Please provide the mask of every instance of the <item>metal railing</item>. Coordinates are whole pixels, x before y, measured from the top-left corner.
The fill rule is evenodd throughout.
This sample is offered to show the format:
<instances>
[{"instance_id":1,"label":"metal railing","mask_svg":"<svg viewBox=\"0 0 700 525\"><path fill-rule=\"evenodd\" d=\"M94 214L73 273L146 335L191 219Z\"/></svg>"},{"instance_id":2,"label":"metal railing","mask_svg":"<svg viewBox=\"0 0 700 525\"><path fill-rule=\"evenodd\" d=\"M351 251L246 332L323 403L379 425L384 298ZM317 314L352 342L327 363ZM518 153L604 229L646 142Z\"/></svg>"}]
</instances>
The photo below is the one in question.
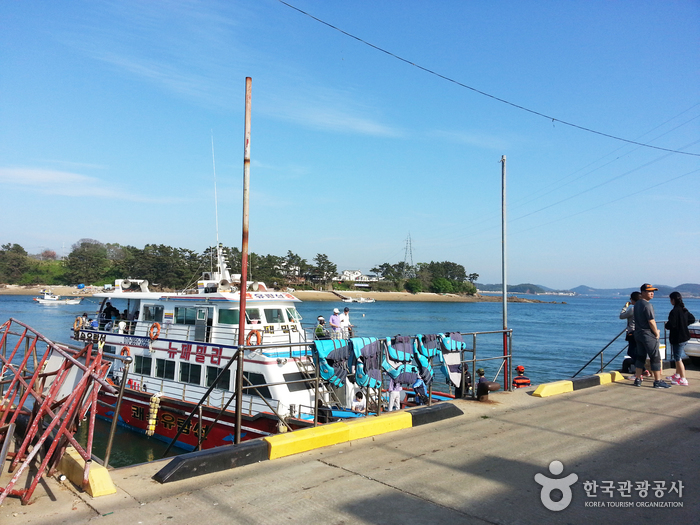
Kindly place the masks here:
<instances>
[{"instance_id":1,"label":"metal railing","mask_svg":"<svg viewBox=\"0 0 700 525\"><path fill-rule=\"evenodd\" d=\"M620 354L628 348L628 345L625 346L619 351L615 355L606 365L604 362L604 356L605 350L609 348L620 336L626 333L626 327L610 341L598 352L584 365L574 374L570 377L574 378L591 364L596 358L600 357L600 365L598 373L603 373L606 367L610 365Z\"/></svg>"},{"instance_id":2,"label":"metal railing","mask_svg":"<svg viewBox=\"0 0 700 525\"><path fill-rule=\"evenodd\" d=\"M491 361L501 361L500 365L492 381L496 382L501 372L504 368L508 370L507 376L512 378L512 340L513 332L511 328L506 330L500 330L479 332L461 333L462 337L471 336L472 340L472 347L461 351L460 363L462 372L462 398L466 397L469 393L469 389L465 388L466 384L466 374L471 364L471 376L472 380L471 391L471 397L476 399L476 383L478 380L476 372L476 363ZM506 335L507 339L507 351L503 355L488 357L477 357L477 344L478 336L493 335L493 334ZM513 391L512 381L510 385L504 385L503 390ZM466 353L472 353L472 359L464 359Z\"/></svg>"}]
</instances>

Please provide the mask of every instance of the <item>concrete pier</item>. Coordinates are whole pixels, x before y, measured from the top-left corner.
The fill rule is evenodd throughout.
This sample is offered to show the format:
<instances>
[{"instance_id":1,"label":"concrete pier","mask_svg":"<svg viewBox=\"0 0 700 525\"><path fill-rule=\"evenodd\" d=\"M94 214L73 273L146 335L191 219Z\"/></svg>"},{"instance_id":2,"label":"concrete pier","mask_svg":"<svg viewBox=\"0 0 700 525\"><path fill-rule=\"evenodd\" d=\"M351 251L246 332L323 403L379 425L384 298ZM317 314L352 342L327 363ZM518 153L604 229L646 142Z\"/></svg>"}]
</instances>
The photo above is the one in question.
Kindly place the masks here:
<instances>
[{"instance_id":1,"label":"concrete pier","mask_svg":"<svg viewBox=\"0 0 700 525\"><path fill-rule=\"evenodd\" d=\"M533 388L490 396L491 402L455 401L464 414L450 419L195 478L160 485L151 478L163 465L162 461L111 471L118 494L93 499L66 483L49 478L36 489L33 504L23 507L16 498L7 498L0 510L0 524L100 523L104 525L218 523L272 524L287 523L351 524L499 523L504 524L539 523L695 523L700 515L700 371L688 371L689 387L674 386L670 389L653 389L649 379L639 389L626 380L544 398L532 397ZM559 511L547 510L541 499L541 485L535 481L536 474L559 479L575 474L570 505ZM550 463L556 460L563 464L563 472L549 472ZM6 472L0 481L3 487L9 478ZM559 500L559 491L553 491L552 501ZM669 491L682 485L682 494ZM648 493L640 492L648 481Z\"/></svg>"}]
</instances>

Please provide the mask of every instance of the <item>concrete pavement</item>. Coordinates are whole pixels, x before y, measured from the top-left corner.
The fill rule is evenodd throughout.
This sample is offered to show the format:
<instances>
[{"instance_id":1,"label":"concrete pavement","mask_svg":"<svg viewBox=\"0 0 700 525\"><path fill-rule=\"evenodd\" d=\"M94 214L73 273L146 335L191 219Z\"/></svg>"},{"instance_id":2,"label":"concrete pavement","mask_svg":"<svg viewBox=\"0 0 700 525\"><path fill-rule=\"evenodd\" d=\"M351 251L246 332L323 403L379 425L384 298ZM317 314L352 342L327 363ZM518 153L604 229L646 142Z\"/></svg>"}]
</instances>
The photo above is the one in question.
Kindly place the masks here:
<instances>
[{"instance_id":1,"label":"concrete pavement","mask_svg":"<svg viewBox=\"0 0 700 525\"><path fill-rule=\"evenodd\" d=\"M150 477L164 465L159 462L112 471L112 478L118 489L117 494L94 499L50 478L36 490L33 505L22 507L15 498L7 498L0 510L0 524L44 524L73 523L122 524L231 523L261 524L294 523L352 524L499 523L587 523L605 521L643 523L671 522L692 523L700 514L700 372L691 370L688 374L690 387L676 386L667 390L652 389L650 380L638 389L628 380L546 398L533 398L531 389L491 395L492 402L455 401L465 414L453 419L350 442L201 477L160 485ZM578 475L568 507L556 513L543 506L540 486L533 478L538 474L560 479L573 473ZM563 472L555 476L547 468L554 459L563 463ZM597 483L596 497L587 495L583 482ZM655 482L665 482L662 498L654 495ZM643 498L637 489L647 480L652 488ZM622 496L626 480L631 482L630 499ZM603 492L605 482L613 482L612 496ZM667 491L682 482L682 495ZM650 504L679 505L659 508Z\"/></svg>"}]
</instances>

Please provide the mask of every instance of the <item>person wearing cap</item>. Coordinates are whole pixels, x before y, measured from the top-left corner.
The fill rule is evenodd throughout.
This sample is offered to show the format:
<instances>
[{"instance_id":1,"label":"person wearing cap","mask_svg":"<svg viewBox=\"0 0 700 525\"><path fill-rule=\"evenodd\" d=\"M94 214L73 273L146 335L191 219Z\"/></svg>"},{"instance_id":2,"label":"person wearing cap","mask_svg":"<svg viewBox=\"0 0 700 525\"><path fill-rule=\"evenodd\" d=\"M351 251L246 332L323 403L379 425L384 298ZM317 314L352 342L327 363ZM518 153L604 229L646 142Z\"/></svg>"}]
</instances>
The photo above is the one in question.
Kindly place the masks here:
<instances>
[{"instance_id":1,"label":"person wearing cap","mask_svg":"<svg viewBox=\"0 0 700 525\"><path fill-rule=\"evenodd\" d=\"M488 382L486 378L485 377L485 370L482 368L478 368L476 371L476 373L478 377L478 383L481 383Z\"/></svg>"},{"instance_id":2,"label":"person wearing cap","mask_svg":"<svg viewBox=\"0 0 700 525\"><path fill-rule=\"evenodd\" d=\"M329 320L331 328L331 335L332 339L340 339L342 335L339 312L338 308L334 308L333 313Z\"/></svg>"},{"instance_id":3,"label":"person wearing cap","mask_svg":"<svg viewBox=\"0 0 700 525\"><path fill-rule=\"evenodd\" d=\"M623 373L632 372L631 367L636 365L636 341L634 337L634 330L635 326L634 321L634 306L641 296L641 292L635 291L630 294L630 299L623 307L619 315L619 319L626 319L627 323L626 332L626 340L628 344L627 358L623 361ZM647 371L646 375L650 375Z\"/></svg>"},{"instance_id":4,"label":"person wearing cap","mask_svg":"<svg viewBox=\"0 0 700 525\"><path fill-rule=\"evenodd\" d=\"M325 326L325 320L323 316L318 316L317 320L318 324L314 331L315 339L320 340L330 339L329 333Z\"/></svg>"},{"instance_id":5,"label":"person wearing cap","mask_svg":"<svg viewBox=\"0 0 700 525\"><path fill-rule=\"evenodd\" d=\"M343 313L339 315L340 323L341 330L343 338L347 338L351 337L352 333L352 328L354 327L350 324L349 317L349 311L350 311L349 307L345 307Z\"/></svg>"},{"instance_id":6,"label":"person wearing cap","mask_svg":"<svg viewBox=\"0 0 700 525\"><path fill-rule=\"evenodd\" d=\"M646 357L649 356L651 372L654 378L653 388L670 388L671 386L661 379L661 360L659 348L659 331L655 319L654 309L650 302L654 296L654 292L659 290L646 282L640 288L641 298L635 303L633 314L635 327L634 334L637 345L634 386L642 386L642 374Z\"/></svg>"},{"instance_id":7,"label":"person wearing cap","mask_svg":"<svg viewBox=\"0 0 700 525\"><path fill-rule=\"evenodd\" d=\"M522 388L527 387L531 385L531 380L524 375L524 366L520 365L516 367L517 376L513 380L513 387L517 389L518 388Z\"/></svg>"}]
</instances>

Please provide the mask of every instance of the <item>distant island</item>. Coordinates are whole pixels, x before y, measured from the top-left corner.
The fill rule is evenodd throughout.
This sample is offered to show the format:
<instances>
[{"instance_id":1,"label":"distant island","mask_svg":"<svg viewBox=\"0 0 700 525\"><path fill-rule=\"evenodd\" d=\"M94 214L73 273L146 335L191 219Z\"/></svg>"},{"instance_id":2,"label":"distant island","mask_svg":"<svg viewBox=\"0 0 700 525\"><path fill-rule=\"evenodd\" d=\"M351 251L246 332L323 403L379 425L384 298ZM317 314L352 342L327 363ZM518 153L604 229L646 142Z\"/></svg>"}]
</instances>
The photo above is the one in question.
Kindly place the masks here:
<instances>
[{"instance_id":1,"label":"distant island","mask_svg":"<svg viewBox=\"0 0 700 525\"><path fill-rule=\"evenodd\" d=\"M598 289L583 285L578 286L569 290L557 290L541 285L526 283L508 286L508 292L513 293L540 295L570 295L593 296L611 297L618 296L626 296L635 291L639 291L639 288L628 288ZM700 298L700 284L686 283L677 286L659 285L655 285L659 290L657 295L663 296L667 296L673 291L679 291L684 297L693 298ZM475 283L476 287L479 292L502 292L502 288L501 284L487 284Z\"/></svg>"}]
</instances>

